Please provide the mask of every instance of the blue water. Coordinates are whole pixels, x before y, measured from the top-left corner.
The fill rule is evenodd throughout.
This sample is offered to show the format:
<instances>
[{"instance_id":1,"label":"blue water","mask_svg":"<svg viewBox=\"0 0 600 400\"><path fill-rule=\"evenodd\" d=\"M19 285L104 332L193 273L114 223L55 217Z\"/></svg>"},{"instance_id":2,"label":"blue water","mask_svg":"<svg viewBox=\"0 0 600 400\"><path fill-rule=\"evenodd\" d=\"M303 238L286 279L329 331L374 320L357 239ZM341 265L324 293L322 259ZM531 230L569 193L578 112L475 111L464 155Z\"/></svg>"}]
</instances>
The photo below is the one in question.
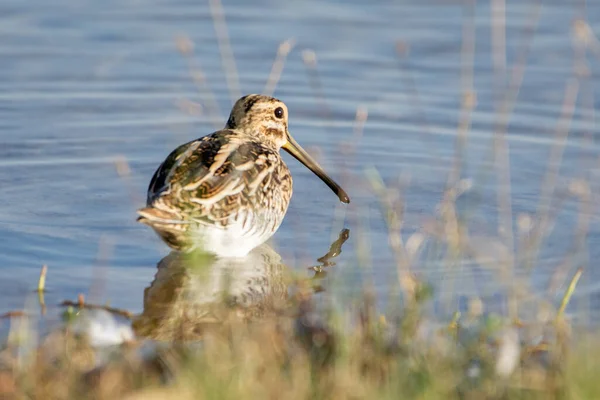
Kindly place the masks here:
<instances>
[{"instance_id":1,"label":"blue water","mask_svg":"<svg viewBox=\"0 0 600 400\"><path fill-rule=\"evenodd\" d=\"M135 210L143 204L147 184L156 167L176 145L214 131L214 120L224 125L232 100L208 2L141 0L97 2L68 0L27 2L5 0L0 3L0 287L0 313L22 308L35 285L41 265L49 265L47 303L51 306L84 292L95 300L140 313L144 291L156 272L156 263L169 251L148 228L135 223ZM340 206L331 191L295 161L285 155L294 176L295 192L288 214L273 243L287 265L300 270L325 253L342 225L351 229L351 237L330 276L349 294L361 287L357 276L367 276L383 296L397 281L395 264L378 204L363 171L374 166L389 185L404 180L404 238L420 229L437 211L455 156L455 141L461 106L461 50L464 25L472 24L475 40L473 87L478 96L464 153L462 177L474 180L463 206L472 235L487 238L498 237L497 181L491 155L496 114L489 4L481 1L475 8L426 2L305 1L292 2L224 0L225 16L241 93L262 92L280 42L294 37L295 43L275 92L290 108L290 130L299 142L316 155L333 177L341 181L352 198L350 207ZM540 8L515 109L508 127L513 222L520 213L535 213L559 118L567 81L572 78L574 58L572 34L573 20L581 15L581 9L570 3L551 2ZM551 277L566 255L574 253L586 268L572 307L573 312L593 313L598 303L597 269L593 262L599 255L597 161L599 153L596 124L585 113L597 106L598 83L594 78L580 81L579 96L557 180L557 192L564 194L572 178L589 180L593 202L586 248L572 251L571 244L579 206L572 196L552 207L560 209L553 232L545 243L530 283L552 302L558 296L543 294ZM464 296L497 294L506 285L492 270L468 264L458 267L441 266L443 258L426 255L415 271L438 288L438 293L454 292L449 308L457 307ZM527 42L527 27L535 25L535 7L525 2L507 1L506 56L509 74ZM189 60L177 51L176 37L187 36L194 42L193 70L202 72L221 112L217 115L192 115L177 106L184 100L208 104L191 76ZM357 142L353 132L354 116L359 105L369 110L364 132ZM593 32L600 35L600 5L589 2L585 15ZM301 59L304 50L313 50L317 57L316 75ZM586 55L592 78L598 72L600 59L591 52ZM126 160L132 173L125 177L118 175L115 160ZM366 247L368 254L362 267L357 264L356 245ZM340 148L356 141L355 153L348 157ZM400 41L409 49L403 57L395 51ZM567 279L577 266L567 263Z\"/></svg>"}]
</instances>

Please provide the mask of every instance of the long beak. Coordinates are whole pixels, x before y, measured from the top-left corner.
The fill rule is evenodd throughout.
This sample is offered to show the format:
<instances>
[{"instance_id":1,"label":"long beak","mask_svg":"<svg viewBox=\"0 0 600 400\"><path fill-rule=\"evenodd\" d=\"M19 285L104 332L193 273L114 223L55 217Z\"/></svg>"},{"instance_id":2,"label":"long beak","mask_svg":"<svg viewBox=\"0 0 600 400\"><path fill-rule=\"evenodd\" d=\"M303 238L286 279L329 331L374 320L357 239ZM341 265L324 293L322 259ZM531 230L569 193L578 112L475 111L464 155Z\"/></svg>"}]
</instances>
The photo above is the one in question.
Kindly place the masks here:
<instances>
[{"instance_id":1,"label":"long beak","mask_svg":"<svg viewBox=\"0 0 600 400\"><path fill-rule=\"evenodd\" d=\"M322 180L338 197L341 202L348 204L350 201L349 197L346 193L334 180L330 178L312 157L295 141L289 133L287 133L287 143L281 147L303 164Z\"/></svg>"}]
</instances>

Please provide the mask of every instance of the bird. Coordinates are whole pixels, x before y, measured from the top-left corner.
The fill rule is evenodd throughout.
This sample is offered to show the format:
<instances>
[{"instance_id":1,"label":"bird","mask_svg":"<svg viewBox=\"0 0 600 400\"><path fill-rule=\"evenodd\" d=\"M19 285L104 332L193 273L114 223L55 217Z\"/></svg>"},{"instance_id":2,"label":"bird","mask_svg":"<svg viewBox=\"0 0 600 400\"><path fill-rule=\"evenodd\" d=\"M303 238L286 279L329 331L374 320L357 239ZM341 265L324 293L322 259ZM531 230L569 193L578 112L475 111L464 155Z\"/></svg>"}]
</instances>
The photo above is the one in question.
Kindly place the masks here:
<instances>
[{"instance_id":1,"label":"bird","mask_svg":"<svg viewBox=\"0 0 600 400\"><path fill-rule=\"evenodd\" d=\"M264 95L250 94L239 98L233 106L224 128L215 132L181 145L171 152L154 173L147 191L146 207L139 209L137 221L151 227L171 249L183 252L192 252L199 249L219 257L244 257L253 249L265 242L277 231L287 211L292 194L292 176L280 153L280 149L284 149L321 179L338 197L341 202L348 204L350 200L349 196L295 140L288 130L288 108L280 99Z\"/></svg>"}]
</instances>

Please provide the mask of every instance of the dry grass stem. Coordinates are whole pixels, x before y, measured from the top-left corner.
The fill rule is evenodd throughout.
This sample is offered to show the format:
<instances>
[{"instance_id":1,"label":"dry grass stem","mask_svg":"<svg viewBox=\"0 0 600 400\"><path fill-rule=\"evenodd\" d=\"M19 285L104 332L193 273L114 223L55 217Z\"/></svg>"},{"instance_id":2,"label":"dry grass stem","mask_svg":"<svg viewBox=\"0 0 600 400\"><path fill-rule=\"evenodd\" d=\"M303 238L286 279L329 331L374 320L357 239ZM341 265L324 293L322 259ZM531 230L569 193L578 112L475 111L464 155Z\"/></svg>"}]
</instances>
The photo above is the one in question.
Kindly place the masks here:
<instances>
[{"instance_id":1,"label":"dry grass stem","mask_svg":"<svg viewBox=\"0 0 600 400\"><path fill-rule=\"evenodd\" d=\"M230 41L226 22L221 0L209 0L210 9L214 24L215 31L217 38L223 67L225 71L226 78L230 94L232 104L243 95L242 94L239 83L239 78L233 53Z\"/></svg>"},{"instance_id":2,"label":"dry grass stem","mask_svg":"<svg viewBox=\"0 0 600 400\"><path fill-rule=\"evenodd\" d=\"M201 96L202 104L207 111L206 116L215 129L220 129L223 125L223 118L218 103L214 94L208 85L205 75L198 60L194 56L194 48L193 43L189 37L185 36L180 36L176 38L176 43L177 47L181 53L187 60L189 72L192 79L199 91Z\"/></svg>"},{"instance_id":3,"label":"dry grass stem","mask_svg":"<svg viewBox=\"0 0 600 400\"><path fill-rule=\"evenodd\" d=\"M277 53L276 58L273 63L272 68L263 91L264 95L272 96L279 81L288 55L291 51L295 45L295 39L290 38L279 45Z\"/></svg>"},{"instance_id":4,"label":"dry grass stem","mask_svg":"<svg viewBox=\"0 0 600 400\"><path fill-rule=\"evenodd\" d=\"M46 278L48 267L44 264L41 269L40 276L38 282L37 291L40 292L45 292Z\"/></svg>"}]
</instances>

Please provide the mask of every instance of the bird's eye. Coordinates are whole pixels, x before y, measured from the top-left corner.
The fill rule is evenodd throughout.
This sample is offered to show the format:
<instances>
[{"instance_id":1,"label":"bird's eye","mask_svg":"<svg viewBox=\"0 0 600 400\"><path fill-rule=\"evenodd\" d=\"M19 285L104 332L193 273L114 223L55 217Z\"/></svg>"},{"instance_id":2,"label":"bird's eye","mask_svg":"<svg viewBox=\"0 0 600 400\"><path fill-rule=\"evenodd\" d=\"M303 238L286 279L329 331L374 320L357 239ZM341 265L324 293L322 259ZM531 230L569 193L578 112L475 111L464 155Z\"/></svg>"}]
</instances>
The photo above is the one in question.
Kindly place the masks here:
<instances>
[{"instance_id":1,"label":"bird's eye","mask_svg":"<svg viewBox=\"0 0 600 400\"><path fill-rule=\"evenodd\" d=\"M275 109L274 112L275 117L279 119L283 118L284 112L283 108L281 107L279 107Z\"/></svg>"}]
</instances>

